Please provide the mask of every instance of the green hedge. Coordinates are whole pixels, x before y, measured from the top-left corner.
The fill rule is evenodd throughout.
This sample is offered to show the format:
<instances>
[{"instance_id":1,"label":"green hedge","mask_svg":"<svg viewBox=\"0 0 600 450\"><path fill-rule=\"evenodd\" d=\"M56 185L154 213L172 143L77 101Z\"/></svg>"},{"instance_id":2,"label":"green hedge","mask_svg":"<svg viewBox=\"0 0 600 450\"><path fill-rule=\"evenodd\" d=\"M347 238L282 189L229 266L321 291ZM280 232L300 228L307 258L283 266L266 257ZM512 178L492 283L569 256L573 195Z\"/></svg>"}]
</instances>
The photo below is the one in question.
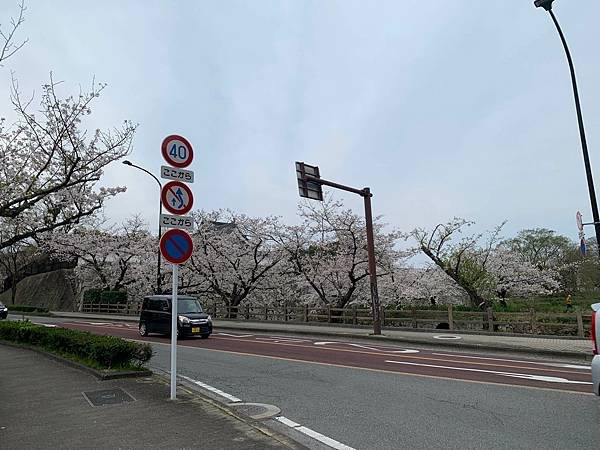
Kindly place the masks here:
<instances>
[{"instance_id":1,"label":"green hedge","mask_svg":"<svg viewBox=\"0 0 600 450\"><path fill-rule=\"evenodd\" d=\"M45 313L49 313L49 309L44 307L33 306L23 305L6 305L10 312L30 312Z\"/></svg>"},{"instance_id":2,"label":"green hedge","mask_svg":"<svg viewBox=\"0 0 600 450\"><path fill-rule=\"evenodd\" d=\"M27 321L2 321L0 325L0 339L36 346L58 354L87 362L90 361L105 369L115 369L141 367L151 359L152 355L151 345L127 341L118 337L97 335L83 331L60 328L52 328L33 324Z\"/></svg>"},{"instance_id":3,"label":"green hedge","mask_svg":"<svg viewBox=\"0 0 600 450\"><path fill-rule=\"evenodd\" d=\"M127 304L127 293L124 291L108 291L100 289L90 289L85 291L83 297L83 302L87 304Z\"/></svg>"}]
</instances>

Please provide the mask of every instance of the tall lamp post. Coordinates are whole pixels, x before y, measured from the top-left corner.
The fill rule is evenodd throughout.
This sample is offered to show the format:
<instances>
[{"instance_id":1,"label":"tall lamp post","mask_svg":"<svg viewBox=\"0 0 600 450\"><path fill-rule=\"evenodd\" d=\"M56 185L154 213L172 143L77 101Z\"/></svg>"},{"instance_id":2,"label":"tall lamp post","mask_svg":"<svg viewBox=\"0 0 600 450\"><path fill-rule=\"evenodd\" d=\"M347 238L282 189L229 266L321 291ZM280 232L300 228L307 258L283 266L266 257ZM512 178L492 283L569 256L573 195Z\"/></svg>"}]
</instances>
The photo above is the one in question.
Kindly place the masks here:
<instances>
[{"instance_id":1,"label":"tall lamp post","mask_svg":"<svg viewBox=\"0 0 600 450\"><path fill-rule=\"evenodd\" d=\"M158 239L160 240L162 233L162 229L160 220L160 216L162 212L162 199L160 193L162 190L162 184L158 178L153 174L149 171L144 168L134 164L127 160L126 160L121 163L136 168L148 174L158 183L160 191L159 194L159 208ZM157 295L162 293L161 264L161 253L159 248L157 256Z\"/></svg>"},{"instance_id":2,"label":"tall lamp post","mask_svg":"<svg viewBox=\"0 0 600 450\"><path fill-rule=\"evenodd\" d=\"M534 0L534 6L544 8L550 15L555 25L564 48L569 66L579 127L579 131L581 142L588 187L593 217L593 222L595 229L596 238L598 245L598 250L600 255L600 219L593 180L592 173L584 127L574 67L571 55L565 38L560 26L552 9L552 4L554 0Z\"/></svg>"}]
</instances>

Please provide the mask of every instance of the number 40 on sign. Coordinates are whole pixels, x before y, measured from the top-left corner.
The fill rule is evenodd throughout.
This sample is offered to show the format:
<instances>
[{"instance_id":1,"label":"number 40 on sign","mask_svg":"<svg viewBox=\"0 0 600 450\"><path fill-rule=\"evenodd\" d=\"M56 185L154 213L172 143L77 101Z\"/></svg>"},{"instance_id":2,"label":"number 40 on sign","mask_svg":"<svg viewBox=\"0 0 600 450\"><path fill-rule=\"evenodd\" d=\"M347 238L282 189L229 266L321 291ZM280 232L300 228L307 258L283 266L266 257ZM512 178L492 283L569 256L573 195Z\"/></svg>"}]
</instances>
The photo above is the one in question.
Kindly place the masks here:
<instances>
[{"instance_id":1,"label":"number 40 on sign","mask_svg":"<svg viewBox=\"0 0 600 450\"><path fill-rule=\"evenodd\" d=\"M183 137L179 135L170 135L163 140L161 148L162 155L169 165L179 168L184 168L188 166L192 163L194 153L191 144Z\"/></svg>"}]
</instances>

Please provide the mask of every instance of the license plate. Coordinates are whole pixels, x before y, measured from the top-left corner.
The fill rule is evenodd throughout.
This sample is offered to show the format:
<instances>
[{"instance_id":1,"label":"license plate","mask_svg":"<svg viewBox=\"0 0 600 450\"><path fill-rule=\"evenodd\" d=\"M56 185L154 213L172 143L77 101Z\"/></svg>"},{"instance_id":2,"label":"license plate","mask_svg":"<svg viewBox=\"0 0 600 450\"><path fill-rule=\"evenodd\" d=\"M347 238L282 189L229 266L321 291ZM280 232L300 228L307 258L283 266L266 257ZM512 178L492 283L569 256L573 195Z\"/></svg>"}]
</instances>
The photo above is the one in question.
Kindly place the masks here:
<instances>
[{"instance_id":1,"label":"license plate","mask_svg":"<svg viewBox=\"0 0 600 450\"><path fill-rule=\"evenodd\" d=\"M200 331L200 327L192 327L192 333L199 333Z\"/></svg>"}]
</instances>

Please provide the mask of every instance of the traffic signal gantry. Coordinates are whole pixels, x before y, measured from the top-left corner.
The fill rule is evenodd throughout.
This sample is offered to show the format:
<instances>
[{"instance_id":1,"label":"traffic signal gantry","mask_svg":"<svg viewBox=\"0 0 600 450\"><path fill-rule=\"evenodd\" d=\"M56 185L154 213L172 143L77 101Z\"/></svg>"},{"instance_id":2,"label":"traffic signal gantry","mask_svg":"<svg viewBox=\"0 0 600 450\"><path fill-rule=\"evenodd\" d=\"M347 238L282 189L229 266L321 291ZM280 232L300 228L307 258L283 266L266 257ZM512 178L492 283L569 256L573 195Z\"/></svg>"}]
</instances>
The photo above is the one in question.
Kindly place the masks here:
<instances>
[{"instance_id":1,"label":"traffic signal gantry","mask_svg":"<svg viewBox=\"0 0 600 450\"><path fill-rule=\"evenodd\" d=\"M358 189L336 183L320 178L320 172L318 167L309 165L302 162L295 162L299 193L301 197L313 200L323 201L322 185L328 186L357 194L363 197L364 201L365 211L367 241L368 259L368 269L369 275L372 307L373 327L373 335L381 335L381 320L380 303L378 293L373 228L371 201L372 194L369 187Z\"/></svg>"}]
</instances>

